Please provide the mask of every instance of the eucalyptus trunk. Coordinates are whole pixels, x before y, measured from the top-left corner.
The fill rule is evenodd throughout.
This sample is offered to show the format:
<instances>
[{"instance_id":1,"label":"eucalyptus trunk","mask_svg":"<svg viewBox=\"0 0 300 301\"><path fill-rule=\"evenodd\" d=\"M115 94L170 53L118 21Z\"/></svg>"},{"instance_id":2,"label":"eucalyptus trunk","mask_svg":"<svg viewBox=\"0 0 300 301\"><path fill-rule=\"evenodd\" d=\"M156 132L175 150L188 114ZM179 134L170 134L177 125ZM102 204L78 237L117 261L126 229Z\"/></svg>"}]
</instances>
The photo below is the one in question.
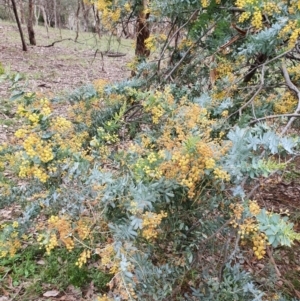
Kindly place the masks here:
<instances>
[{"instance_id":1,"label":"eucalyptus trunk","mask_svg":"<svg viewBox=\"0 0 300 301\"><path fill-rule=\"evenodd\" d=\"M13 9L13 10L18 27L22 43L22 49L23 51L27 51L27 45L26 45L22 29L19 17L18 18L18 14L15 0L11 0L12 5Z\"/></svg>"},{"instance_id":2,"label":"eucalyptus trunk","mask_svg":"<svg viewBox=\"0 0 300 301\"><path fill-rule=\"evenodd\" d=\"M34 5L33 0L29 0L28 13L28 20L27 24L29 39L31 45L36 45L35 33L34 30L33 26L34 10Z\"/></svg>"},{"instance_id":3,"label":"eucalyptus trunk","mask_svg":"<svg viewBox=\"0 0 300 301\"><path fill-rule=\"evenodd\" d=\"M138 14L137 21L137 26L136 47L135 52L136 56L141 57L147 57L150 55L150 51L146 46L145 41L150 35L149 24L148 26L147 20L149 17L149 13L146 12L147 6L147 0L142 0L141 3Z\"/></svg>"}]
</instances>

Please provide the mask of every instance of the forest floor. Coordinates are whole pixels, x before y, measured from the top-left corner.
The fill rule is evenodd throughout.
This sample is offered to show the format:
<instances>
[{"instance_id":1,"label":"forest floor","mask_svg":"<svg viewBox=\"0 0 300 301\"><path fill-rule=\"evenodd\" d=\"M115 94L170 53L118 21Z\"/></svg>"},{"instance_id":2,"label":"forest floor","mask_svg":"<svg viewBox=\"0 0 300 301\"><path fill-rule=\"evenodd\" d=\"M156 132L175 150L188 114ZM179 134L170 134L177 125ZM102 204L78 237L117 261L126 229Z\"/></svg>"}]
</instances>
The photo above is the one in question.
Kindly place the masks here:
<instances>
[{"instance_id":1,"label":"forest floor","mask_svg":"<svg viewBox=\"0 0 300 301\"><path fill-rule=\"evenodd\" d=\"M99 39L96 33L92 33L80 32L77 41L75 42L76 32L68 30L56 30L50 27L48 34L44 27L40 26L35 27L37 46L28 46L28 52L23 52L18 27L14 24L0 21L0 62L12 71L26 75L30 89L37 92L59 94L73 90L80 86L92 83L98 79L104 79L114 82L129 78L130 72L126 65L133 57L134 50L132 40L119 39L114 36L103 36ZM125 56L115 57L110 57L105 54L106 51L122 53ZM0 97L7 93L6 87L0 87ZM25 37L27 34L27 28L23 26Z\"/></svg>"},{"instance_id":2,"label":"forest floor","mask_svg":"<svg viewBox=\"0 0 300 301\"><path fill-rule=\"evenodd\" d=\"M29 46L27 52L22 51L18 29L15 24L0 21L0 61L5 68L25 76L27 80L27 92L33 91L50 96L58 96L62 98L73 90L81 86L92 83L98 79L105 79L111 82L120 81L129 77L131 73L126 64L134 57L133 41L104 36L99 39L95 33L79 33L78 41L74 43L75 32L67 30L55 30L49 27L49 33L41 26L35 27L37 46ZM90 282L83 292L70 285L63 292L59 291L59 281L65 280L63 275L59 274L59 268L55 266L46 258L36 254L36 250L30 250L23 253L22 257L11 263L11 269L4 269L5 263L0 261L0 301L17 300L64 300L68 301L77 300L93 300L94 282ZM296 160L279 176L274 176L269 179L262 179L260 188L254 197L262 205L276 212L281 208L289 210L291 218L299 232L300 230L300 160ZM279 279L276 284L283 291L300 299L300 244L296 243L292 248L280 248L276 250L274 258L276 266L267 258L259 262L255 260L245 262L244 268L261 279L262 284L268 281L264 276L266 270L273 269L279 271ZM0 144L9 140L18 125L13 118L14 106L13 102L9 101L10 93L8 83L0 83ZM46 273L58 273L56 282L37 288L39 273ZM19 208L0 208L0 218L11 219ZM122 53L127 55L119 57L109 57L102 54L106 51ZM67 262L66 254L59 254L59 260L63 263ZM67 105L63 100L59 105L63 107ZM26 32L26 26L22 29Z\"/></svg>"}]
</instances>

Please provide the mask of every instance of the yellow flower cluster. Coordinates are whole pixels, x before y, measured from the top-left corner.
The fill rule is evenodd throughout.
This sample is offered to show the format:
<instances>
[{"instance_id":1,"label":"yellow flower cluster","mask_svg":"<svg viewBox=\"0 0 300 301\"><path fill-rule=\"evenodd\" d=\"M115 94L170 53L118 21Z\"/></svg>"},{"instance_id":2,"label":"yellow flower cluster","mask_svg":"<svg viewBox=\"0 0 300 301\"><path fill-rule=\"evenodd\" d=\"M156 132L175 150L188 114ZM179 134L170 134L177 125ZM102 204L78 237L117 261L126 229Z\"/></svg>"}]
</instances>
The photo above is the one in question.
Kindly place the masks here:
<instances>
[{"instance_id":1,"label":"yellow flower cluster","mask_svg":"<svg viewBox=\"0 0 300 301\"><path fill-rule=\"evenodd\" d=\"M232 74L233 71L232 66L229 62L225 61L220 63L219 63L217 67L217 74L216 79L225 77L231 74Z\"/></svg>"},{"instance_id":2,"label":"yellow flower cluster","mask_svg":"<svg viewBox=\"0 0 300 301\"><path fill-rule=\"evenodd\" d=\"M263 6L264 13L265 13L270 16L271 16L275 14L280 13L281 10L277 3L275 3L273 2L269 1L263 4Z\"/></svg>"},{"instance_id":3,"label":"yellow flower cluster","mask_svg":"<svg viewBox=\"0 0 300 301\"><path fill-rule=\"evenodd\" d=\"M253 14L252 18L251 23L254 28L258 30L263 28L263 17L261 11L256 10Z\"/></svg>"},{"instance_id":4,"label":"yellow flower cluster","mask_svg":"<svg viewBox=\"0 0 300 301\"><path fill-rule=\"evenodd\" d=\"M257 6L257 5L259 1L260 0L237 0L235 3L235 4L238 8L242 8L241 9L246 7L249 6Z\"/></svg>"},{"instance_id":5,"label":"yellow flower cluster","mask_svg":"<svg viewBox=\"0 0 300 301\"><path fill-rule=\"evenodd\" d=\"M72 106L68 113L68 118L76 123L80 123L84 122L88 127L91 123L91 115L94 108L94 107L98 108L97 102L88 103L83 101L80 101Z\"/></svg>"},{"instance_id":6,"label":"yellow flower cluster","mask_svg":"<svg viewBox=\"0 0 300 301\"><path fill-rule=\"evenodd\" d=\"M23 146L27 154L30 158L37 157L44 163L46 163L50 161L54 158L54 154L53 154L51 145L47 142L40 139L37 134L33 133L28 136L24 141Z\"/></svg>"},{"instance_id":7,"label":"yellow flower cluster","mask_svg":"<svg viewBox=\"0 0 300 301\"><path fill-rule=\"evenodd\" d=\"M124 5L124 10L125 8L126 12L130 12L131 10L131 6L127 1Z\"/></svg>"},{"instance_id":8,"label":"yellow flower cluster","mask_svg":"<svg viewBox=\"0 0 300 301\"><path fill-rule=\"evenodd\" d=\"M149 148L147 147L151 148L153 145L151 144L151 140L150 138L146 136L142 136L142 144L144 148Z\"/></svg>"},{"instance_id":9,"label":"yellow flower cluster","mask_svg":"<svg viewBox=\"0 0 300 301\"><path fill-rule=\"evenodd\" d=\"M205 168L211 169L215 164L214 158L212 160L213 153L211 149L208 144L202 142L198 142L195 146L195 151L192 153L188 153L182 154L180 150L174 150L173 155L171 161L168 161L161 164L161 169L166 178L175 179L182 185L188 187L188 197L191 198L195 196L195 193L197 182L199 182L204 174Z\"/></svg>"},{"instance_id":10,"label":"yellow flower cluster","mask_svg":"<svg viewBox=\"0 0 300 301\"><path fill-rule=\"evenodd\" d=\"M230 175L225 171L219 168L215 168L213 174L214 172L215 177L218 179L220 179L226 181L230 181Z\"/></svg>"},{"instance_id":11,"label":"yellow flower cluster","mask_svg":"<svg viewBox=\"0 0 300 301\"><path fill-rule=\"evenodd\" d=\"M298 0L291 0L290 2L289 0L289 5L288 10L290 14L294 14L298 11L296 10L300 10L300 4ZM286 0L285 2L287 2Z\"/></svg>"},{"instance_id":12,"label":"yellow flower cluster","mask_svg":"<svg viewBox=\"0 0 300 301\"><path fill-rule=\"evenodd\" d=\"M142 175L141 176L140 171L144 172L146 175L152 178L160 178L162 175L162 173L157 165L158 157L157 153L153 152L150 152L146 158L139 158L133 167L134 169L135 176L139 179L140 179Z\"/></svg>"},{"instance_id":13,"label":"yellow flower cluster","mask_svg":"<svg viewBox=\"0 0 300 301\"><path fill-rule=\"evenodd\" d=\"M43 183L46 183L49 177L45 171L41 168L40 167L35 165L31 165L29 161L27 160L23 160L19 168L19 177L23 178L30 177L34 177L38 179Z\"/></svg>"},{"instance_id":14,"label":"yellow flower cluster","mask_svg":"<svg viewBox=\"0 0 300 301\"><path fill-rule=\"evenodd\" d=\"M121 13L121 9L119 8L115 8L117 9L112 10L105 8L102 12L102 20L104 27L106 27L108 29L113 29L112 25L114 24L111 22L116 22L120 19Z\"/></svg>"},{"instance_id":15,"label":"yellow flower cluster","mask_svg":"<svg viewBox=\"0 0 300 301\"><path fill-rule=\"evenodd\" d=\"M80 269L85 263L86 265L87 261L91 256L91 251L89 250L84 250L80 255L76 263L75 263Z\"/></svg>"},{"instance_id":16,"label":"yellow flower cluster","mask_svg":"<svg viewBox=\"0 0 300 301\"><path fill-rule=\"evenodd\" d=\"M109 268L111 274L117 274L119 271L119 262L115 257L115 251L113 246L111 243L107 243L105 247L103 249L97 248L95 251L95 253L99 255L101 258L101 265L104 267Z\"/></svg>"},{"instance_id":17,"label":"yellow flower cluster","mask_svg":"<svg viewBox=\"0 0 300 301\"><path fill-rule=\"evenodd\" d=\"M100 127L97 130L97 132L101 140L103 140L108 143L112 144L117 142L119 141L119 137L118 134L112 134L108 132L106 132L104 128Z\"/></svg>"},{"instance_id":18,"label":"yellow flower cluster","mask_svg":"<svg viewBox=\"0 0 300 301\"><path fill-rule=\"evenodd\" d=\"M18 129L15 133L16 134L14 134L17 138L22 139L26 136L28 135L29 131L29 130L25 128L20 128L22 129Z\"/></svg>"},{"instance_id":19,"label":"yellow flower cluster","mask_svg":"<svg viewBox=\"0 0 300 301\"><path fill-rule=\"evenodd\" d=\"M163 211L162 210L159 214L152 212L145 212L142 216L143 221L142 226L143 227L142 232L142 236L146 238L147 240L154 239L158 236L158 233L157 228L160 224L163 218L167 217L167 213Z\"/></svg>"},{"instance_id":20,"label":"yellow flower cluster","mask_svg":"<svg viewBox=\"0 0 300 301\"><path fill-rule=\"evenodd\" d=\"M239 229L238 233L241 235L241 239L244 239L246 235L250 235L258 231L258 229L257 222L252 218L246 218L243 222L243 223L239 225Z\"/></svg>"},{"instance_id":21,"label":"yellow flower cluster","mask_svg":"<svg viewBox=\"0 0 300 301\"><path fill-rule=\"evenodd\" d=\"M260 206L258 205L257 201L253 200L254 201L249 201L249 210L251 214L255 216L259 214L261 210Z\"/></svg>"},{"instance_id":22,"label":"yellow flower cluster","mask_svg":"<svg viewBox=\"0 0 300 301\"><path fill-rule=\"evenodd\" d=\"M279 101L274 104L274 112L278 114L282 114L289 113L293 112L298 102L295 96L292 92L288 91L281 97L280 101Z\"/></svg>"},{"instance_id":23,"label":"yellow flower cluster","mask_svg":"<svg viewBox=\"0 0 300 301\"><path fill-rule=\"evenodd\" d=\"M32 108L28 110L22 105L18 105L16 113L20 116L22 117L26 117L30 122L33 127L37 126L37 125L40 121L40 114L44 116L49 116L52 112L51 106L49 100L45 98L36 101L32 104Z\"/></svg>"},{"instance_id":24,"label":"yellow flower cluster","mask_svg":"<svg viewBox=\"0 0 300 301\"><path fill-rule=\"evenodd\" d=\"M102 23L106 29L113 29L112 24L113 26L112 22L116 22L120 19L121 13L121 9L118 7L111 7L112 3L111 1L101 0L95 0L91 2L94 3L95 3L97 10L99 10L102 14Z\"/></svg>"},{"instance_id":25,"label":"yellow flower cluster","mask_svg":"<svg viewBox=\"0 0 300 301\"><path fill-rule=\"evenodd\" d=\"M40 118L38 114L34 113L30 113L32 114L28 114L27 117L30 122L31 120L32 125L35 126L39 123Z\"/></svg>"},{"instance_id":26,"label":"yellow flower cluster","mask_svg":"<svg viewBox=\"0 0 300 301\"><path fill-rule=\"evenodd\" d=\"M249 206L248 206L250 213L254 216L246 218L242 221L242 215L246 208L241 204L230 204L230 208L233 212L235 219L230 223L234 228L238 228L238 232L241 236L241 245L246 245L246 241L250 239L254 247L252 248L257 259L262 259L266 252L266 246L268 245L267 236L263 233L259 231L258 223L255 216L260 213L260 207L255 200L253 201L249 201Z\"/></svg>"},{"instance_id":27,"label":"yellow flower cluster","mask_svg":"<svg viewBox=\"0 0 300 301\"><path fill-rule=\"evenodd\" d=\"M210 2L211 1L205 0L201 0L201 4L203 8L207 8L209 6Z\"/></svg>"},{"instance_id":28,"label":"yellow flower cluster","mask_svg":"<svg viewBox=\"0 0 300 301\"><path fill-rule=\"evenodd\" d=\"M178 47L179 50L184 50L182 49L188 48L193 45L193 41L189 39L184 38L179 44Z\"/></svg>"},{"instance_id":29,"label":"yellow flower cluster","mask_svg":"<svg viewBox=\"0 0 300 301\"><path fill-rule=\"evenodd\" d=\"M241 23L245 22L246 21L251 17L251 13L249 12L243 12L239 17L238 22Z\"/></svg>"},{"instance_id":30,"label":"yellow flower cluster","mask_svg":"<svg viewBox=\"0 0 300 301\"><path fill-rule=\"evenodd\" d=\"M299 81L300 79L300 64L297 64L297 65L289 67L288 70L289 73L293 80L294 81Z\"/></svg>"},{"instance_id":31,"label":"yellow flower cluster","mask_svg":"<svg viewBox=\"0 0 300 301\"><path fill-rule=\"evenodd\" d=\"M154 124L158 124L160 119L163 115L164 114L164 110L161 105L156 105L158 106L154 106L151 110L152 118L152 120Z\"/></svg>"},{"instance_id":32,"label":"yellow flower cluster","mask_svg":"<svg viewBox=\"0 0 300 301\"><path fill-rule=\"evenodd\" d=\"M145 47L152 52L156 50L155 41L155 36L151 35L145 40Z\"/></svg>"},{"instance_id":33,"label":"yellow flower cluster","mask_svg":"<svg viewBox=\"0 0 300 301\"><path fill-rule=\"evenodd\" d=\"M18 105L17 107L16 114L20 116L21 117L25 116L26 112L26 110L24 106L22 105Z\"/></svg>"},{"instance_id":34,"label":"yellow flower cluster","mask_svg":"<svg viewBox=\"0 0 300 301\"><path fill-rule=\"evenodd\" d=\"M97 1L93 1L96 5L97 9L101 11L105 10L109 4L109 2L105 0L95 0Z\"/></svg>"},{"instance_id":35,"label":"yellow flower cluster","mask_svg":"<svg viewBox=\"0 0 300 301\"><path fill-rule=\"evenodd\" d=\"M213 158L209 158L204 162L205 164L205 168L208 169L213 169L215 166L215 160Z\"/></svg>"},{"instance_id":36,"label":"yellow flower cluster","mask_svg":"<svg viewBox=\"0 0 300 301\"><path fill-rule=\"evenodd\" d=\"M252 237L253 248L254 254L258 260L262 259L266 253L266 249L268 242L266 235L264 233L260 233L255 235Z\"/></svg>"},{"instance_id":37,"label":"yellow flower cluster","mask_svg":"<svg viewBox=\"0 0 300 301\"><path fill-rule=\"evenodd\" d=\"M15 256L16 252L21 248L21 244L20 240L16 237L18 234L18 233L16 234L12 233L10 237L10 238L5 241L0 241L0 258L3 258L9 256L11 257Z\"/></svg>"},{"instance_id":38,"label":"yellow flower cluster","mask_svg":"<svg viewBox=\"0 0 300 301\"><path fill-rule=\"evenodd\" d=\"M48 227L50 230L54 230L58 232L59 236L59 240L64 244L67 249L67 250L71 251L74 247L74 242L72 238L72 233L73 233L70 220L67 217L63 216L62 217L56 216L51 216L48 220Z\"/></svg>"},{"instance_id":39,"label":"yellow flower cluster","mask_svg":"<svg viewBox=\"0 0 300 301\"><path fill-rule=\"evenodd\" d=\"M300 28L296 28L292 33L290 36L289 40L288 45L289 48L293 48L295 45L297 41L299 36L300 36Z\"/></svg>"},{"instance_id":40,"label":"yellow flower cluster","mask_svg":"<svg viewBox=\"0 0 300 301\"><path fill-rule=\"evenodd\" d=\"M76 230L80 239L83 240L84 240L89 236L91 228L90 225L89 221L86 220L81 218L77 223L77 227Z\"/></svg>"},{"instance_id":41,"label":"yellow flower cluster","mask_svg":"<svg viewBox=\"0 0 300 301\"><path fill-rule=\"evenodd\" d=\"M51 122L51 130L56 132L62 134L66 135L69 131L73 129L72 123L70 121L63 117L55 117Z\"/></svg>"},{"instance_id":42,"label":"yellow flower cluster","mask_svg":"<svg viewBox=\"0 0 300 301\"><path fill-rule=\"evenodd\" d=\"M55 233L51 233L49 240L50 241L46 244L45 249L46 247L46 252L49 256L50 255L52 250L56 247L58 246L58 242L57 237Z\"/></svg>"},{"instance_id":43,"label":"yellow flower cluster","mask_svg":"<svg viewBox=\"0 0 300 301\"><path fill-rule=\"evenodd\" d=\"M95 80L94 83L95 88L97 92L101 95L103 94L106 86L108 85L109 81L105 79L97 79L99 80Z\"/></svg>"},{"instance_id":44,"label":"yellow flower cluster","mask_svg":"<svg viewBox=\"0 0 300 301\"><path fill-rule=\"evenodd\" d=\"M289 37L288 48L293 48L295 45L300 34L300 27L297 20L289 20L287 24L283 27L279 34L279 38L280 37L283 39L287 39L289 35Z\"/></svg>"},{"instance_id":45,"label":"yellow flower cluster","mask_svg":"<svg viewBox=\"0 0 300 301\"><path fill-rule=\"evenodd\" d=\"M232 204L229 206L232 211L233 211L234 219L231 223L235 229L238 225L237 221L238 222L242 217L242 213L243 215L244 208L242 204Z\"/></svg>"}]
</instances>

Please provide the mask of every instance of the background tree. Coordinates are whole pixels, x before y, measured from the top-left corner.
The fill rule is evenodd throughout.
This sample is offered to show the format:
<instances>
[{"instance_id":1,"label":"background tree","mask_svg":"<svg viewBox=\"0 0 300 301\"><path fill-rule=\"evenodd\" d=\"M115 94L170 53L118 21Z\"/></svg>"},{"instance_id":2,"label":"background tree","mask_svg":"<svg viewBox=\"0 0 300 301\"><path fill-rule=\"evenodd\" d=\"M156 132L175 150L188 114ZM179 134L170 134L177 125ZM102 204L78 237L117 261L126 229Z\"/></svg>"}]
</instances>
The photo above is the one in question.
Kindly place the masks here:
<instances>
[{"instance_id":1,"label":"background tree","mask_svg":"<svg viewBox=\"0 0 300 301\"><path fill-rule=\"evenodd\" d=\"M29 0L28 5L28 19L27 24L29 39L31 45L36 45L35 34L33 26L34 20L33 22L34 14L34 0Z\"/></svg>"},{"instance_id":2,"label":"background tree","mask_svg":"<svg viewBox=\"0 0 300 301\"><path fill-rule=\"evenodd\" d=\"M15 17L18 27L22 43L22 47L23 51L27 51L27 47L24 37L20 21L18 15L17 8L15 0L11 0L12 4L13 10Z\"/></svg>"}]
</instances>

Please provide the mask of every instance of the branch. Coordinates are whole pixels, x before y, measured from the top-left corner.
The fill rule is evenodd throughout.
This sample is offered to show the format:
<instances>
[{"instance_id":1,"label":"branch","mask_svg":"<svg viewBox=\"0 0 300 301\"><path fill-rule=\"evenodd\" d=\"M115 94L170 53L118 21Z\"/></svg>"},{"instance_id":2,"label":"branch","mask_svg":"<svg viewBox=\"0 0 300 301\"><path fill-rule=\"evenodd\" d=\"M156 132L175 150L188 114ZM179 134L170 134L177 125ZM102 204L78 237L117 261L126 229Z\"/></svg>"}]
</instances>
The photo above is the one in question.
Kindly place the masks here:
<instances>
[{"instance_id":1,"label":"branch","mask_svg":"<svg viewBox=\"0 0 300 301\"><path fill-rule=\"evenodd\" d=\"M175 31L174 33L165 45L161 53L159 61L163 57L164 53L165 52L167 48L170 44L173 39L177 34L182 29L190 22L199 11L199 9L198 9L194 11L186 22Z\"/></svg>"},{"instance_id":2,"label":"branch","mask_svg":"<svg viewBox=\"0 0 300 301\"><path fill-rule=\"evenodd\" d=\"M264 85L264 80L265 68L265 64L262 65L261 78L261 82L258 88L258 89L250 99L249 101L248 101L241 107L236 111L227 117L227 119L228 119L237 113L239 113L240 116L241 114L243 109L249 105L261 91Z\"/></svg>"},{"instance_id":3,"label":"branch","mask_svg":"<svg viewBox=\"0 0 300 301\"><path fill-rule=\"evenodd\" d=\"M204 240L200 242L202 246L204 244L213 238L219 233L226 227L235 219L233 218L230 219L217 230L211 235ZM196 254L194 256L193 260L191 264L191 267L193 267L196 263L197 254L199 252L196 252ZM195 227L198 223L192 227L194 229Z\"/></svg>"},{"instance_id":4,"label":"branch","mask_svg":"<svg viewBox=\"0 0 300 301\"><path fill-rule=\"evenodd\" d=\"M285 114L273 115L267 116L260 118L254 120L249 123L249 125L255 124L256 123L267 119L271 119L283 117L300 117L300 114L295 114L291 113L293 114Z\"/></svg>"},{"instance_id":5,"label":"branch","mask_svg":"<svg viewBox=\"0 0 300 301\"><path fill-rule=\"evenodd\" d=\"M291 80L284 61L283 63L282 61L282 67L281 69L287 85L289 89L295 92L297 96L298 100L298 104L296 109L294 112L294 114L298 114L300 111L300 92L298 88L293 84ZM295 116L291 118L281 133L281 135L285 134L288 129L289 129L296 118Z\"/></svg>"},{"instance_id":6,"label":"branch","mask_svg":"<svg viewBox=\"0 0 300 301\"><path fill-rule=\"evenodd\" d=\"M276 264L273 256L269 246L267 246L267 253L270 259L270 260L274 267L276 273L278 277L281 277L281 274Z\"/></svg>"},{"instance_id":7,"label":"branch","mask_svg":"<svg viewBox=\"0 0 300 301\"><path fill-rule=\"evenodd\" d=\"M53 47L56 43L61 42L66 40L70 40L74 42L76 42L72 39L70 38L66 38L61 40L55 41L51 44L47 45L43 46L45 45L37 46L38 47Z\"/></svg>"},{"instance_id":8,"label":"branch","mask_svg":"<svg viewBox=\"0 0 300 301\"><path fill-rule=\"evenodd\" d=\"M213 28L215 27L216 23L212 23L214 24L209 28L206 31L203 35L199 37L197 41L196 40L195 44L191 45L185 53L180 60L173 68L165 78L166 81L176 70L184 60L191 50L195 45L196 44Z\"/></svg>"}]
</instances>

